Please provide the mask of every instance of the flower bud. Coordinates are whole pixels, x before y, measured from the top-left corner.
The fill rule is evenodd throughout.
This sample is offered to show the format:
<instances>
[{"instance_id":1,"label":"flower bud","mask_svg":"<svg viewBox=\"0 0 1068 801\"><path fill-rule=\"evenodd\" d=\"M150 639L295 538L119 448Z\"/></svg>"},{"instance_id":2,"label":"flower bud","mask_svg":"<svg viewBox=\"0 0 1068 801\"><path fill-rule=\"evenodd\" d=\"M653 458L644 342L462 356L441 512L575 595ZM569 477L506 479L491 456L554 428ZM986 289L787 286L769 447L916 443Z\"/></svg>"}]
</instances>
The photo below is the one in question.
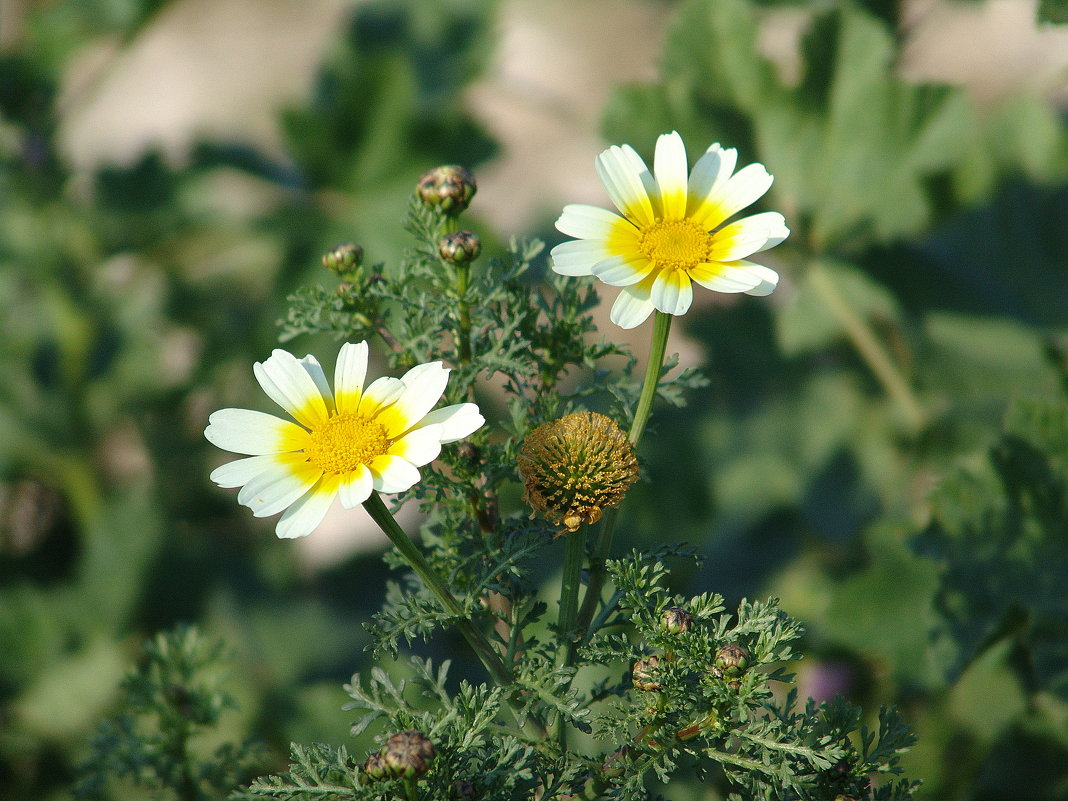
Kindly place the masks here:
<instances>
[{"instance_id":1,"label":"flower bud","mask_svg":"<svg viewBox=\"0 0 1068 801\"><path fill-rule=\"evenodd\" d=\"M657 691L661 689L661 684L656 677L659 671L660 660L658 656L652 655L636 662L632 670L632 683L635 688L648 691Z\"/></svg>"},{"instance_id":2,"label":"flower bud","mask_svg":"<svg viewBox=\"0 0 1068 801\"><path fill-rule=\"evenodd\" d=\"M689 612L680 607L671 607L664 610L660 618L660 624L663 631L673 635L687 632L691 629L693 622L693 617Z\"/></svg>"},{"instance_id":3,"label":"flower bud","mask_svg":"<svg viewBox=\"0 0 1068 801\"><path fill-rule=\"evenodd\" d=\"M363 766L363 770L367 777L372 781L377 781L383 778L387 775L387 769L384 763L382 754L379 751L370 755L365 762Z\"/></svg>"},{"instance_id":4,"label":"flower bud","mask_svg":"<svg viewBox=\"0 0 1068 801\"><path fill-rule=\"evenodd\" d=\"M407 779L418 778L427 772L435 756L435 751L432 743L426 736L416 730L409 730L393 736L387 741L381 753L383 763L387 771L395 777Z\"/></svg>"},{"instance_id":5,"label":"flower bud","mask_svg":"<svg viewBox=\"0 0 1068 801\"><path fill-rule=\"evenodd\" d=\"M539 426L528 434L518 457L518 466L525 485L525 499L535 512L554 522L562 523L567 532L575 532L581 525L597 523L604 508L618 505L639 474L638 463L631 444L620 428L606 416L591 412L578 412Z\"/></svg>"},{"instance_id":6,"label":"flower bud","mask_svg":"<svg viewBox=\"0 0 1068 801\"><path fill-rule=\"evenodd\" d=\"M470 171L460 165L448 165L432 169L424 173L419 180L416 189L416 193L420 200L429 207L436 207L449 216L456 216L466 209L477 190L475 178Z\"/></svg>"},{"instance_id":7,"label":"flower bud","mask_svg":"<svg viewBox=\"0 0 1068 801\"><path fill-rule=\"evenodd\" d=\"M750 653L745 647L738 644L731 643L723 646L717 652L715 659L715 668L723 675L734 678L745 672L749 665L751 657Z\"/></svg>"},{"instance_id":8,"label":"flower bud","mask_svg":"<svg viewBox=\"0 0 1068 801\"><path fill-rule=\"evenodd\" d=\"M463 230L444 235L438 242L440 256L446 261L452 264L461 265L466 264L474 260L481 254L481 243L478 235L471 231Z\"/></svg>"},{"instance_id":9,"label":"flower bud","mask_svg":"<svg viewBox=\"0 0 1068 801\"><path fill-rule=\"evenodd\" d=\"M327 269L339 275L345 273L351 272L361 265L363 258L363 249L360 245L353 243L348 243L337 246L322 256L322 263Z\"/></svg>"}]
</instances>

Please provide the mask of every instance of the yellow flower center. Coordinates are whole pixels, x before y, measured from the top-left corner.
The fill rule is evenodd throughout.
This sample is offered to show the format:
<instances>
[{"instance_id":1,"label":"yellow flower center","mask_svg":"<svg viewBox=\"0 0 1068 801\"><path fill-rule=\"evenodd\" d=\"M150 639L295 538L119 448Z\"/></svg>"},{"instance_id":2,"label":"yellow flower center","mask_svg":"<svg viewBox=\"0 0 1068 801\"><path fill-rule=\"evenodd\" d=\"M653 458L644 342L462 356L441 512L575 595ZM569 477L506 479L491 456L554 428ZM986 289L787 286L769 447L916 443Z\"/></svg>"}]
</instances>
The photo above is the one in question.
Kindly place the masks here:
<instances>
[{"instance_id":1,"label":"yellow flower center","mask_svg":"<svg viewBox=\"0 0 1068 801\"><path fill-rule=\"evenodd\" d=\"M327 473L338 474L348 473L363 465L369 464L374 458L386 454L391 443L382 424L358 414L349 412L333 416L323 425L310 433L304 452L311 463Z\"/></svg>"},{"instance_id":2,"label":"yellow flower center","mask_svg":"<svg viewBox=\"0 0 1068 801\"><path fill-rule=\"evenodd\" d=\"M663 269L680 269L686 271L708 261L712 238L700 225L689 219L681 220L660 220L640 232L639 248L643 254L653 262L656 267Z\"/></svg>"}]
</instances>

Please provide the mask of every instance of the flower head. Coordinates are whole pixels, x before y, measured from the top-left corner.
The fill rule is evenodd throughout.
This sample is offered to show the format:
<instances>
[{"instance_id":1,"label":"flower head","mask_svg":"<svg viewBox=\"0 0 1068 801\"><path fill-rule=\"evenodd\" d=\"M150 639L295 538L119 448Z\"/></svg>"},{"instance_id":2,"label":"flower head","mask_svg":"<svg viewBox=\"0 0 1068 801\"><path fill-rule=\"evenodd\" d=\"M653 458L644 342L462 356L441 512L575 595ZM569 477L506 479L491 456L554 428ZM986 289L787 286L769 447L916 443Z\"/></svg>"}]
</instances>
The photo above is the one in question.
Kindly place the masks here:
<instances>
[{"instance_id":1,"label":"flower head","mask_svg":"<svg viewBox=\"0 0 1068 801\"><path fill-rule=\"evenodd\" d=\"M525 499L532 508L554 522L561 522L568 532L575 532L583 524L593 524L599 520L605 507L618 505L639 474L637 458L627 437L611 419L595 412L577 412L540 425L527 435L518 458L518 465L525 484Z\"/></svg>"},{"instance_id":2,"label":"flower head","mask_svg":"<svg viewBox=\"0 0 1068 801\"><path fill-rule=\"evenodd\" d=\"M221 487L241 487L237 500L260 518L283 512L275 530L280 538L307 536L321 521L336 495L344 508L354 508L375 492L393 493L405 491L420 479L418 468L438 457L441 445L459 440L481 427L485 420L474 403L458 404L431 411L444 392L449 372L440 362L417 365L400 378L381 377L365 387L368 347L364 342L342 345L336 365L333 391L322 368L312 355L300 359L280 349L263 362L254 364L254 373L265 393L291 416L293 421L246 409L225 409L212 413L204 436L222 449L249 456L218 467L209 477Z\"/></svg>"},{"instance_id":3,"label":"flower head","mask_svg":"<svg viewBox=\"0 0 1068 801\"><path fill-rule=\"evenodd\" d=\"M720 292L766 295L774 290L779 277L772 269L747 261L746 257L782 242L790 234L782 214L767 211L727 223L731 217L763 196L773 181L762 164L751 164L734 173L738 152L713 143L688 172L686 151L681 136L675 132L658 137L652 173L638 154L628 145L609 147L596 158L597 172L614 205L622 215L593 206L577 204L566 205L555 226L563 233L578 239L557 245L552 252L553 271L565 275L593 275L610 285L624 287L611 309L611 320L625 329L641 324L654 309L673 315L684 315L692 303L692 283Z\"/></svg>"}]
</instances>

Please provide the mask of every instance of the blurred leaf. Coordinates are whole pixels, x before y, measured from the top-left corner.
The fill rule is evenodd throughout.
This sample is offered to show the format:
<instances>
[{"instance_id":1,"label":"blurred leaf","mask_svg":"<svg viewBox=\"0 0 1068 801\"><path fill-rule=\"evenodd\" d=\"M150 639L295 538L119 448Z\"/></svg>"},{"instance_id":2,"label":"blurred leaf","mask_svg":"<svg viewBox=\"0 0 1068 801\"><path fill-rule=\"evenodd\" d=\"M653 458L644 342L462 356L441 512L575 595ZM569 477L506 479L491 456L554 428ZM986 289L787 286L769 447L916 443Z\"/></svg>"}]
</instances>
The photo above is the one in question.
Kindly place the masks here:
<instances>
[{"instance_id":1,"label":"blurred leaf","mask_svg":"<svg viewBox=\"0 0 1068 801\"><path fill-rule=\"evenodd\" d=\"M954 678L990 647L1008 637L1023 650L1013 665L1030 693L1045 689L1067 698L1068 690L1068 572L1049 569L1051 565L1064 565L1068 559L1068 434L1068 406L1019 401L1008 414L1005 432L981 465L945 478L934 496L932 522L917 540L919 551L937 560L942 570L935 606L943 620L940 635L949 658L946 670Z\"/></svg>"},{"instance_id":2,"label":"blurred leaf","mask_svg":"<svg viewBox=\"0 0 1068 801\"><path fill-rule=\"evenodd\" d=\"M1039 0L1037 12L1037 19L1040 24L1064 24L1068 23L1068 0Z\"/></svg>"},{"instance_id":3,"label":"blurred leaf","mask_svg":"<svg viewBox=\"0 0 1068 801\"><path fill-rule=\"evenodd\" d=\"M775 319L777 339L784 353L790 356L823 349L841 340L845 333L840 321L831 311L807 270L787 302L776 309ZM862 317L870 321L885 322L896 321L900 313L896 299L890 292L851 264L835 260L824 260L822 264L846 302Z\"/></svg>"}]
</instances>

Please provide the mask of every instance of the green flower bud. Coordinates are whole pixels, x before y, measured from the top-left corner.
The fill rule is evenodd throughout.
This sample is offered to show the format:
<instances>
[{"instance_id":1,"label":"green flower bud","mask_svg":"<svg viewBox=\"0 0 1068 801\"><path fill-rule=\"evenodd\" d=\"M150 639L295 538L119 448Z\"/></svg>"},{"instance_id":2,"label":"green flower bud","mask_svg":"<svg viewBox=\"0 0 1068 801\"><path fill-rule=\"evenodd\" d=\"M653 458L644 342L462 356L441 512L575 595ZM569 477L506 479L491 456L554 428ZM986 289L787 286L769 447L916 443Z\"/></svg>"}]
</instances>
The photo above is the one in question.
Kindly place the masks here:
<instances>
[{"instance_id":1,"label":"green flower bud","mask_svg":"<svg viewBox=\"0 0 1068 801\"><path fill-rule=\"evenodd\" d=\"M416 730L409 730L393 736L387 741L381 753L383 763L388 773L396 777L406 779L418 778L427 772L435 756L435 751L432 743L426 736Z\"/></svg>"},{"instance_id":2,"label":"green flower bud","mask_svg":"<svg viewBox=\"0 0 1068 801\"><path fill-rule=\"evenodd\" d=\"M647 691L657 691L661 689L661 684L657 679L659 672L660 660L658 656L652 655L636 662L632 670L632 683L635 688Z\"/></svg>"},{"instance_id":3,"label":"green flower bud","mask_svg":"<svg viewBox=\"0 0 1068 801\"><path fill-rule=\"evenodd\" d=\"M444 235L439 241L439 253L444 260L452 264L461 265L466 264L474 260L481 254L481 243L479 237L474 232L463 230Z\"/></svg>"},{"instance_id":4,"label":"green flower bud","mask_svg":"<svg viewBox=\"0 0 1068 801\"><path fill-rule=\"evenodd\" d=\"M381 753L377 752L370 755L365 762L363 766L363 770L367 777L372 781L377 781L383 778L387 775L387 769Z\"/></svg>"},{"instance_id":5,"label":"green flower bud","mask_svg":"<svg viewBox=\"0 0 1068 801\"><path fill-rule=\"evenodd\" d=\"M735 678L745 672L749 665L751 657L750 652L743 646L734 643L725 645L718 650L715 659L715 669L719 671L719 675Z\"/></svg>"},{"instance_id":6,"label":"green flower bud","mask_svg":"<svg viewBox=\"0 0 1068 801\"><path fill-rule=\"evenodd\" d=\"M618 505L639 474L638 463L629 439L612 420L598 413L578 412L539 426L528 434L518 457L518 466L525 485L525 499L535 512L563 525L566 532L575 532L581 525L597 523L604 508Z\"/></svg>"},{"instance_id":7,"label":"green flower bud","mask_svg":"<svg viewBox=\"0 0 1068 801\"><path fill-rule=\"evenodd\" d=\"M363 259L363 249L360 245L353 243L348 243L337 246L322 256L322 263L327 269L339 275L352 272L359 267Z\"/></svg>"},{"instance_id":8,"label":"green flower bud","mask_svg":"<svg viewBox=\"0 0 1068 801\"><path fill-rule=\"evenodd\" d=\"M693 622L693 617L689 612L680 607L671 607L664 610L660 618L660 623L662 630L673 635L687 632L691 629Z\"/></svg>"},{"instance_id":9,"label":"green flower bud","mask_svg":"<svg viewBox=\"0 0 1068 801\"><path fill-rule=\"evenodd\" d=\"M416 189L416 193L422 202L431 208L436 207L449 216L456 216L466 209L477 190L475 178L470 171L460 165L448 165L435 168L424 173L419 180Z\"/></svg>"}]
</instances>

